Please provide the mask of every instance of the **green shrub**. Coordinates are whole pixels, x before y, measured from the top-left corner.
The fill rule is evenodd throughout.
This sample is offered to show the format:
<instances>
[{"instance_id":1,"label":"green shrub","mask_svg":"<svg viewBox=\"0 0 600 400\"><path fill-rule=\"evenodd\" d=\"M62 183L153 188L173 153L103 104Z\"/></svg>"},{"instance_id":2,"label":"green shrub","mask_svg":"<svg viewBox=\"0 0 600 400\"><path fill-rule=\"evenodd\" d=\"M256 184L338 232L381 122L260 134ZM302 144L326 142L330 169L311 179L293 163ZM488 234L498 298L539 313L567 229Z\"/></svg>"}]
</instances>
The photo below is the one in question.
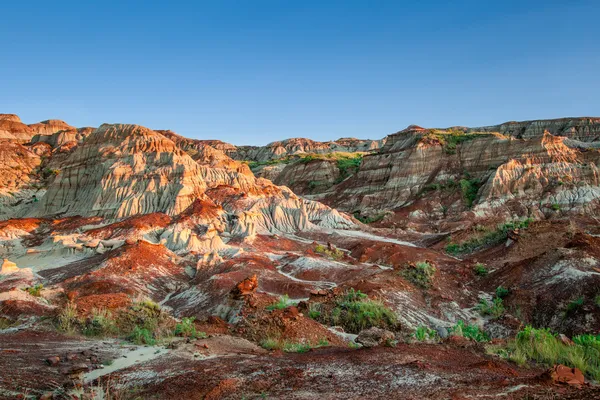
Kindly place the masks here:
<instances>
[{"instance_id":1,"label":"green shrub","mask_svg":"<svg viewBox=\"0 0 600 400\"><path fill-rule=\"evenodd\" d=\"M260 346L267 350L273 350L281 348L280 341L272 338L266 338L268 339L265 339L260 342Z\"/></svg>"},{"instance_id":2,"label":"green shrub","mask_svg":"<svg viewBox=\"0 0 600 400\"><path fill-rule=\"evenodd\" d=\"M598 295L596 295L594 299L594 303L595 303L597 307L600 307L600 294Z\"/></svg>"},{"instance_id":3,"label":"green shrub","mask_svg":"<svg viewBox=\"0 0 600 400\"><path fill-rule=\"evenodd\" d=\"M150 330L137 326L136 325L128 338L130 341L138 345L155 345L156 341L152 334Z\"/></svg>"},{"instance_id":4,"label":"green shrub","mask_svg":"<svg viewBox=\"0 0 600 400\"><path fill-rule=\"evenodd\" d=\"M357 211L353 213L353 215L356 219L365 224L368 224L378 222L382 220L386 215L386 213L382 213L372 216L362 216L360 212L361 211Z\"/></svg>"},{"instance_id":5,"label":"green shrub","mask_svg":"<svg viewBox=\"0 0 600 400\"><path fill-rule=\"evenodd\" d=\"M574 300L567 304L566 310L566 314L569 314L574 312L579 309L583 306L585 298L582 295Z\"/></svg>"},{"instance_id":6,"label":"green shrub","mask_svg":"<svg viewBox=\"0 0 600 400\"><path fill-rule=\"evenodd\" d=\"M91 316L87 319L83 328L83 333L87 336L96 336L103 337L117 334L119 330L116 322L111 312L104 308L100 309L94 308L91 312Z\"/></svg>"},{"instance_id":7,"label":"green shrub","mask_svg":"<svg viewBox=\"0 0 600 400\"><path fill-rule=\"evenodd\" d=\"M25 291L31 295L35 297L39 297L41 296L41 292L43 289L43 284L37 284L37 285L23 289Z\"/></svg>"},{"instance_id":8,"label":"green shrub","mask_svg":"<svg viewBox=\"0 0 600 400\"><path fill-rule=\"evenodd\" d=\"M189 318L182 318L181 322L180 322L175 325L174 334L175 336L179 336L193 338L205 338L207 337L206 333L202 332L197 332L194 322L196 317L191 317Z\"/></svg>"},{"instance_id":9,"label":"green shrub","mask_svg":"<svg viewBox=\"0 0 600 400\"><path fill-rule=\"evenodd\" d=\"M478 191L481 184L479 180L473 179L461 179L459 183L460 184L462 196L464 201L469 208L472 206L477 196Z\"/></svg>"},{"instance_id":10,"label":"green shrub","mask_svg":"<svg viewBox=\"0 0 600 400\"><path fill-rule=\"evenodd\" d=\"M344 254L345 253L341 250L336 248L332 248L331 251L328 247L318 244L317 244L314 251L319 254L325 255L326 256L334 260L339 260L343 258Z\"/></svg>"},{"instance_id":11,"label":"green shrub","mask_svg":"<svg viewBox=\"0 0 600 400\"><path fill-rule=\"evenodd\" d=\"M486 267L481 263L476 263L473 269L473 270L476 275L481 276L486 276L488 273L488 271Z\"/></svg>"},{"instance_id":12,"label":"green shrub","mask_svg":"<svg viewBox=\"0 0 600 400\"><path fill-rule=\"evenodd\" d=\"M502 299L498 297L495 297L491 304L485 299L481 299L476 309L483 315L490 315L492 318L497 319L501 317L504 314L505 310Z\"/></svg>"},{"instance_id":13,"label":"green shrub","mask_svg":"<svg viewBox=\"0 0 600 400\"><path fill-rule=\"evenodd\" d=\"M502 286L498 286L496 289L495 294L496 292L496 297L503 299L509 295L511 290Z\"/></svg>"},{"instance_id":14,"label":"green shrub","mask_svg":"<svg viewBox=\"0 0 600 400\"><path fill-rule=\"evenodd\" d=\"M423 342L429 340L433 340L437 338L437 333L436 331L425 326L419 326L415 331L413 334L413 337L420 342Z\"/></svg>"},{"instance_id":15,"label":"green shrub","mask_svg":"<svg viewBox=\"0 0 600 400\"><path fill-rule=\"evenodd\" d=\"M318 314L314 314L315 320L328 325L335 326L342 326L346 332L354 333L358 334L361 330L373 327L388 328L394 328L397 322L395 313L385 306L382 302L370 299L363 293L350 289L338 300L333 308L328 311L325 307L321 307Z\"/></svg>"},{"instance_id":16,"label":"green shrub","mask_svg":"<svg viewBox=\"0 0 600 400\"><path fill-rule=\"evenodd\" d=\"M362 160L363 156L359 153L351 157L342 157L338 158L337 162L337 166L340 172L340 175L337 183L341 182L349 176L357 173L360 167Z\"/></svg>"},{"instance_id":17,"label":"green shrub","mask_svg":"<svg viewBox=\"0 0 600 400\"><path fill-rule=\"evenodd\" d=\"M301 343L285 342L282 348L284 352L293 353L303 353L308 352L311 348L310 344L305 343Z\"/></svg>"},{"instance_id":18,"label":"green shrub","mask_svg":"<svg viewBox=\"0 0 600 400\"><path fill-rule=\"evenodd\" d=\"M533 220L528 218L523 220L509 222L497 226L495 230L491 231L485 231L483 235L458 243L450 242L445 248L446 252L450 254L457 255L471 253L484 247L487 246L499 244L507 239L509 231L517 229L526 229Z\"/></svg>"},{"instance_id":19,"label":"green shrub","mask_svg":"<svg viewBox=\"0 0 600 400\"><path fill-rule=\"evenodd\" d=\"M552 210L559 211L561 210L561 208L560 204L555 203L551 205Z\"/></svg>"},{"instance_id":20,"label":"green shrub","mask_svg":"<svg viewBox=\"0 0 600 400\"><path fill-rule=\"evenodd\" d=\"M418 262L413 265L415 266L410 265L404 268L400 273L403 277L411 282L415 285L425 289L429 288L432 284L433 278L437 269L432 265L427 262Z\"/></svg>"},{"instance_id":21,"label":"green shrub","mask_svg":"<svg viewBox=\"0 0 600 400\"><path fill-rule=\"evenodd\" d=\"M450 333L453 335L460 336L480 342L485 342L489 341L488 335L484 332L477 326L472 324L466 324L464 321L460 320L455 326L450 329Z\"/></svg>"},{"instance_id":22,"label":"green shrub","mask_svg":"<svg viewBox=\"0 0 600 400\"><path fill-rule=\"evenodd\" d=\"M286 308L291 305L292 305L296 304L294 303L296 302L290 301L289 296L286 294L282 296L280 296L279 300L275 303L266 307L265 309L270 311L275 310L280 310Z\"/></svg>"},{"instance_id":23,"label":"green shrub","mask_svg":"<svg viewBox=\"0 0 600 400\"><path fill-rule=\"evenodd\" d=\"M308 314L309 318L317 320L321 315L321 313L320 308L321 308L320 304L311 303L309 306L309 312Z\"/></svg>"}]
</instances>

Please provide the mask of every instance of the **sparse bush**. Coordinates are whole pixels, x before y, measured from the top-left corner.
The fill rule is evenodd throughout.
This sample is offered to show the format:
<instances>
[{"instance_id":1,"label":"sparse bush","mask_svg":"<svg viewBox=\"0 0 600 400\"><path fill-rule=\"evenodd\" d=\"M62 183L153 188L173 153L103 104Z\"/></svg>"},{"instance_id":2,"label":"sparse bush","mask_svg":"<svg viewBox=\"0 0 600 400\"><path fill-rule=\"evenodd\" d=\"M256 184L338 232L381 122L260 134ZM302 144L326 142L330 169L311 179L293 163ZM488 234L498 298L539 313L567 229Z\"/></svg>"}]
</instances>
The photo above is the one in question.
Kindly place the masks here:
<instances>
[{"instance_id":1,"label":"sparse bush","mask_svg":"<svg viewBox=\"0 0 600 400\"><path fill-rule=\"evenodd\" d=\"M161 309L159 305L150 300L136 302L120 315L119 322L123 332L130 332L129 338L133 337L138 339L146 330L154 340L172 336L174 328L174 321Z\"/></svg>"},{"instance_id":2,"label":"sparse bush","mask_svg":"<svg viewBox=\"0 0 600 400\"><path fill-rule=\"evenodd\" d=\"M175 325L174 334L175 336L179 336L191 338L205 338L207 337L206 333L202 332L197 332L196 328L194 324L195 316L190 318L182 318L181 322L180 322Z\"/></svg>"},{"instance_id":3,"label":"sparse bush","mask_svg":"<svg viewBox=\"0 0 600 400\"><path fill-rule=\"evenodd\" d=\"M280 341L279 341L275 339L271 338L268 338L260 342L260 346L267 350L273 350L281 348Z\"/></svg>"},{"instance_id":4,"label":"sparse bush","mask_svg":"<svg viewBox=\"0 0 600 400\"><path fill-rule=\"evenodd\" d=\"M594 299L594 301L597 307L600 307L600 294L598 295L596 295Z\"/></svg>"},{"instance_id":5,"label":"sparse bush","mask_svg":"<svg viewBox=\"0 0 600 400\"><path fill-rule=\"evenodd\" d=\"M445 249L447 253L457 255L471 253L484 247L498 244L507 239L509 231L519 229L526 229L533 220L528 218L523 220L515 221L502 224L497 226L496 230L490 231L486 230L483 235L458 243L451 242L446 245Z\"/></svg>"},{"instance_id":6,"label":"sparse bush","mask_svg":"<svg viewBox=\"0 0 600 400\"><path fill-rule=\"evenodd\" d=\"M496 297L503 299L509 295L511 290L502 286L498 286L496 289L495 294L496 292Z\"/></svg>"},{"instance_id":7,"label":"sparse bush","mask_svg":"<svg viewBox=\"0 0 600 400\"><path fill-rule=\"evenodd\" d=\"M342 298L338 300L333 308L328 311L323 306L319 315L315 315L317 321L332 326L342 326L347 332L354 333L359 333L361 330L373 327L388 328L393 328L396 324L396 317L393 311L386 307L382 302L370 299L363 293L351 289L346 292Z\"/></svg>"},{"instance_id":8,"label":"sparse bush","mask_svg":"<svg viewBox=\"0 0 600 400\"><path fill-rule=\"evenodd\" d=\"M504 314L505 310L502 299L498 297L495 297L491 304L485 299L481 299L476 309L483 315L490 315L492 318L497 319L501 317Z\"/></svg>"},{"instance_id":9,"label":"sparse bush","mask_svg":"<svg viewBox=\"0 0 600 400\"><path fill-rule=\"evenodd\" d=\"M60 330L69 334L73 334L79 325L80 321L75 304L71 302L68 302L65 307L60 310L57 319L57 328Z\"/></svg>"},{"instance_id":10,"label":"sparse bush","mask_svg":"<svg viewBox=\"0 0 600 400\"><path fill-rule=\"evenodd\" d=\"M474 273L479 276L485 276L488 274L488 270L483 263L476 263L473 269Z\"/></svg>"},{"instance_id":11,"label":"sparse bush","mask_svg":"<svg viewBox=\"0 0 600 400\"><path fill-rule=\"evenodd\" d=\"M305 343L301 343L285 342L282 348L284 352L293 353L303 353L308 352L311 348L310 344Z\"/></svg>"},{"instance_id":12,"label":"sparse bush","mask_svg":"<svg viewBox=\"0 0 600 400\"><path fill-rule=\"evenodd\" d=\"M435 267L429 263L425 261L421 262L418 262L413 265L409 265L403 269L400 273L403 277L411 282L416 285L424 289L428 288L432 285L432 281L436 271Z\"/></svg>"},{"instance_id":13,"label":"sparse bush","mask_svg":"<svg viewBox=\"0 0 600 400\"><path fill-rule=\"evenodd\" d=\"M467 324L461 320L455 326L450 329L452 335L460 336L480 342L485 342L489 341L488 335L484 332L477 326L472 324Z\"/></svg>"},{"instance_id":14,"label":"sparse bush","mask_svg":"<svg viewBox=\"0 0 600 400\"><path fill-rule=\"evenodd\" d=\"M338 179L337 183L341 182L349 176L357 173L361 164L363 157L361 153L357 153L351 157L342 157L338 158L337 162L337 166L340 172L340 176Z\"/></svg>"},{"instance_id":15,"label":"sparse bush","mask_svg":"<svg viewBox=\"0 0 600 400\"><path fill-rule=\"evenodd\" d=\"M43 284L37 284L37 285L23 289L25 291L31 295L35 297L39 297L41 296L41 292L43 289Z\"/></svg>"},{"instance_id":16,"label":"sparse bush","mask_svg":"<svg viewBox=\"0 0 600 400\"><path fill-rule=\"evenodd\" d=\"M296 304L292 301L290 301L289 296L286 294L279 298L278 302L275 303L266 307L265 309L270 311L275 310L280 310L286 308L291 305L292 305Z\"/></svg>"},{"instance_id":17,"label":"sparse bush","mask_svg":"<svg viewBox=\"0 0 600 400\"><path fill-rule=\"evenodd\" d=\"M83 328L83 333L87 336L98 336L102 337L117 334L119 330L111 312L106 309L100 309L94 308L91 312L91 316L87 319Z\"/></svg>"},{"instance_id":18,"label":"sparse bush","mask_svg":"<svg viewBox=\"0 0 600 400\"><path fill-rule=\"evenodd\" d=\"M311 303L309 306L309 311L308 316L312 319L318 319L321 315L321 313L320 308L321 308L320 304Z\"/></svg>"},{"instance_id":19,"label":"sparse bush","mask_svg":"<svg viewBox=\"0 0 600 400\"><path fill-rule=\"evenodd\" d=\"M336 248L329 249L328 247L318 244L317 244L314 251L319 254L321 254L327 256L327 257L335 260L339 260L343 258L344 254L345 253L341 250Z\"/></svg>"},{"instance_id":20,"label":"sparse bush","mask_svg":"<svg viewBox=\"0 0 600 400\"><path fill-rule=\"evenodd\" d=\"M436 331L425 326L419 326L415 331L413 334L413 337L420 342L423 342L429 340L433 340L437 339L437 333Z\"/></svg>"},{"instance_id":21,"label":"sparse bush","mask_svg":"<svg viewBox=\"0 0 600 400\"><path fill-rule=\"evenodd\" d=\"M143 328L139 326L135 326L133 330L129 336L128 339L132 342L139 345L153 345L157 342L150 330Z\"/></svg>"},{"instance_id":22,"label":"sparse bush","mask_svg":"<svg viewBox=\"0 0 600 400\"><path fill-rule=\"evenodd\" d=\"M462 197L468 208L472 206L477 196L478 191L481 184L479 180L473 179L468 179L462 178L459 183L461 188Z\"/></svg>"},{"instance_id":23,"label":"sparse bush","mask_svg":"<svg viewBox=\"0 0 600 400\"><path fill-rule=\"evenodd\" d=\"M556 211L560 211L561 209L561 208L560 204L554 203L551 206L552 210Z\"/></svg>"},{"instance_id":24,"label":"sparse bush","mask_svg":"<svg viewBox=\"0 0 600 400\"><path fill-rule=\"evenodd\" d=\"M353 214L356 219L365 224L369 224L381 221L386 215L386 213L382 213L372 216L362 216L360 212L361 211L357 211Z\"/></svg>"}]
</instances>

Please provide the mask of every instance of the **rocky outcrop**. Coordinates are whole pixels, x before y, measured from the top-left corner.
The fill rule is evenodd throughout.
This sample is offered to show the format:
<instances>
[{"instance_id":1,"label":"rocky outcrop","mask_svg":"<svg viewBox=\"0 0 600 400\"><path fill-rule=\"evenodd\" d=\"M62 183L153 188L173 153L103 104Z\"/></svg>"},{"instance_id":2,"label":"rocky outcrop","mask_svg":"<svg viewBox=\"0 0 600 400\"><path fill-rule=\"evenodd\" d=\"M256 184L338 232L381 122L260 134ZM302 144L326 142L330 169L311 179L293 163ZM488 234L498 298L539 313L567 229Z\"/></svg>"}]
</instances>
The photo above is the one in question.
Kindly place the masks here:
<instances>
[{"instance_id":1,"label":"rocky outcrop","mask_svg":"<svg viewBox=\"0 0 600 400\"><path fill-rule=\"evenodd\" d=\"M193 201L202 196L206 185L202 179L199 166L186 154L175 146L173 142L158 133L137 125L112 125L104 124L93 132L66 160L60 173L32 213L36 215L97 215L109 218L118 218L154 212L164 212L170 215L178 214L187 208Z\"/></svg>"},{"instance_id":2,"label":"rocky outcrop","mask_svg":"<svg viewBox=\"0 0 600 400\"><path fill-rule=\"evenodd\" d=\"M35 134L46 135L50 135L57 132L67 130L75 130L76 128L72 126L61 120L50 119L52 120L47 120L34 124L29 125L29 127Z\"/></svg>"},{"instance_id":3,"label":"rocky outcrop","mask_svg":"<svg viewBox=\"0 0 600 400\"><path fill-rule=\"evenodd\" d=\"M40 157L26 147L14 141L8 140L0 140L0 218L5 218L10 216L19 215L25 206L36 200L43 192L38 192L40 181L37 175L37 170L41 163Z\"/></svg>"},{"instance_id":4,"label":"rocky outcrop","mask_svg":"<svg viewBox=\"0 0 600 400\"><path fill-rule=\"evenodd\" d=\"M273 142L265 146L238 146L234 149L226 149L226 154L237 160L243 160L263 162L300 154L324 154L338 152L368 152L376 150L382 147L386 139L377 140L348 138L342 138L334 141L320 142L304 138L294 138L286 140Z\"/></svg>"},{"instance_id":5,"label":"rocky outcrop","mask_svg":"<svg viewBox=\"0 0 600 400\"><path fill-rule=\"evenodd\" d=\"M14 114L0 114L0 139L15 141L20 143L24 143L29 141L34 133L34 131L29 127L21 122L20 118Z\"/></svg>"},{"instance_id":6,"label":"rocky outcrop","mask_svg":"<svg viewBox=\"0 0 600 400\"><path fill-rule=\"evenodd\" d=\"M498 125L488 126L482 127L466 128L466 132L496 132L517 138L527 139L531 138L542 137L546 131L555 136L562 136L581 141L587 142L600 141L600 118L582 117L576 118L564 118L544 120L537 120L518 122L511 121Z\"/></svg>"}]
</instances>

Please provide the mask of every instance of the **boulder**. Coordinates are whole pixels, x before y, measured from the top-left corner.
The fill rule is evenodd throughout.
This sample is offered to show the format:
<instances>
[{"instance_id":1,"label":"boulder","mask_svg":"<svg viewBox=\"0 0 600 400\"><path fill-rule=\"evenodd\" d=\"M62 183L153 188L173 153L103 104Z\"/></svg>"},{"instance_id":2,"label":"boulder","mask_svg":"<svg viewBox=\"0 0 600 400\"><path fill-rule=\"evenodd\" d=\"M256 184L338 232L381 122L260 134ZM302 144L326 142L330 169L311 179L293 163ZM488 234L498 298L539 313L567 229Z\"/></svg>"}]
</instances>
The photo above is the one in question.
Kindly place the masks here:
<instances>
[{"instance_id":1,"label":"boulder","mask_svg":"<svg viewBox=\"0 0 600 400\"><path fill-rule=\"evenodd\" d=\"M380 328L376 327L372 327L361 331L356 339L356 342L361 344L365 347L375 347L381 345L385 345L389 341L395 340L395 336L393 332Z\"/></svg>"}]
</instances>

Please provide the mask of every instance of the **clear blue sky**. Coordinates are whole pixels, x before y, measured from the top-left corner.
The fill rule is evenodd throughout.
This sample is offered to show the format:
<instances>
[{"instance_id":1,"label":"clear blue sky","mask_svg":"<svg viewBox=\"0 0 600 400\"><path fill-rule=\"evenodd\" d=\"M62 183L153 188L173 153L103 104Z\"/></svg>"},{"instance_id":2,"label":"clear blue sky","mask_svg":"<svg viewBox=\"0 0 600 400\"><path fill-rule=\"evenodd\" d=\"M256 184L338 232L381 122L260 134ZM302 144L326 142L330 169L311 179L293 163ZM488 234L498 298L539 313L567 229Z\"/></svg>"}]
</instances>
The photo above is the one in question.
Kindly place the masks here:
<instances>
[{"instance_id":1,"label":"clear blue sky","mask_svg":"<svg viewBox=\"0 0 600 400\"><path fill-rule=\"evenodd\" d=\"M413 123L428 127L487 125L511 120L600 115L600 0L409 1L311 1L164 1L158 6L149 1L8 1L1 6L0 112L18 113L27 124L50 118L63 119L75 126L96 126L104 122L136 123L156 129L171 129L188 137L219 139L237 144L259 144L290 137L308 137L322 141L347 136L379 138Z\"/></svg>"}]
</instances>

